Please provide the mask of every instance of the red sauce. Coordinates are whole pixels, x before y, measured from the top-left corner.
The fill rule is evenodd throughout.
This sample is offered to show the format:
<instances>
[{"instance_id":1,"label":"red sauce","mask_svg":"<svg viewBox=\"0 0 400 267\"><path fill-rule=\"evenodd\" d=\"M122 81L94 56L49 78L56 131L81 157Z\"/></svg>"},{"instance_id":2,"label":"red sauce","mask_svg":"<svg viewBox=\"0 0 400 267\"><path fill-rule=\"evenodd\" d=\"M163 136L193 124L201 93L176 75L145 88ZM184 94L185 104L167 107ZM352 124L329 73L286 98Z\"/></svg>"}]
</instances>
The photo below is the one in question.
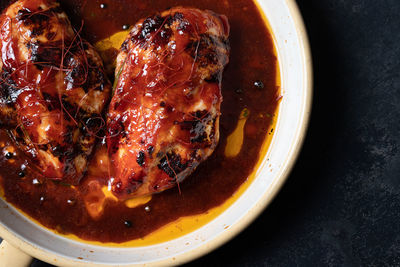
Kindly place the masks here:
<instances>
[{"instance_id":1,"label":"red sauce","mask_svg":"<svg viewBox=\"0 0 400 267\"><path fill-rule=\"evenodd\" d=\"M230 197L248 177L259 158L261 146L268 134L268 130L277 107L279 91L276 78L277 61L271 36L257 8L252 0L237 0L225 1L204 0L200 1L188 0L122 0L118 1L106 0L102 1L62 0L62 5L70 17L75 28L79 28L84 20L84 26L82 36L93 43L123 29L123 25L133 25L140 19L173 6L190 6L202 9L209 9L227 16L231 27L230 41L231 47L230 62L224 73L222 94L224 99L221 108L222 114L220 124L220 142L212 156L198 167L196 171L180 185L180 193L177 187L154 195L151 201L135 208L129 208L122 202L106 199L102 216L94 219L90 216L84 203L84 197L90 197L91 186L104 183L104 166L97 159L105 149L99 145L97 155L91 163L89 175L75 188L51 181L39 183L26 167L27 164L19 150L7 155L7 144L13 144L4 130L0 130L0 142L6 144L0 155L0 174L6 200L24 211L47 227L66 233L72 233L84 239L105 242L122 242L143 237L164 225L183 216L201 214L214 207L220 205ZM227 159L224 155L227 138L235 129L240 113L245 107L250 111L245 127L245 134L243 146L238 156ZM101 8L101 4L105 4L105 8Z\"/></svg>"}]
</instances>

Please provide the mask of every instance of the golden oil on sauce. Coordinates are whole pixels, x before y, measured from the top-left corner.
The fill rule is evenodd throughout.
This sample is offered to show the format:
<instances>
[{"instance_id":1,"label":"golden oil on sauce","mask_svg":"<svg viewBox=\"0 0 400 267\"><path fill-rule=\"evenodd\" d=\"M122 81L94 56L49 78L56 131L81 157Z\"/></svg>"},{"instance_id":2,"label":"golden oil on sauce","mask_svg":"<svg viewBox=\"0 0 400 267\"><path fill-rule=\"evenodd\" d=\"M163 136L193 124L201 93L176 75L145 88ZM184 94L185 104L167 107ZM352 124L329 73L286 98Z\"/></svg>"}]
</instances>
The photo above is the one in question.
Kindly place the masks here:
<instances>
[{"instance_id":1,"label":"golden oil on sauce","mask_svg":"<svg viewBox=\"0 0 400 267\"><path fill-rule=\"evenodd\" d=\"M277 77L277 61L272 38L253 0L196 1L192 0L103 0L60 0L62 6L69 16L75 28L79 28L84 23L82 36L94 44L113 36L106 49L99 47L107 65L111 65L118 51L109 47L124 40L124 31L140 19L174 6L196 7L202 9L209 9L227 16L231 27L230 41L231 47L230 62L224 73L222 93L224 100L221 107L220 140L218 147L210 158L201 164L193 174L180 184L180 190L174 188L152 196L129 200L125 202L118 201L107 189L107 173L108 159L100 142L97 151L90 164L88 174L78 187L50 181L41 183L29 171L28 164L22 155L14 146L4 130L0 130L0 175L5 199L41 224L62 234L73 235L86 240L119 243L131 240L146 240L165 226L181 218L208 213L213 215L213 208L224 206L251 174L258 161L262 147L270 133L270 129L276 115L280 92ZM211 219L209 215L197 219L197 227ZM187 227L177 232L183 233L195 228ZM7 3L1 3L3 9ZM110 76L113 70L109 68Z\"/></svg>"}]
</instances>

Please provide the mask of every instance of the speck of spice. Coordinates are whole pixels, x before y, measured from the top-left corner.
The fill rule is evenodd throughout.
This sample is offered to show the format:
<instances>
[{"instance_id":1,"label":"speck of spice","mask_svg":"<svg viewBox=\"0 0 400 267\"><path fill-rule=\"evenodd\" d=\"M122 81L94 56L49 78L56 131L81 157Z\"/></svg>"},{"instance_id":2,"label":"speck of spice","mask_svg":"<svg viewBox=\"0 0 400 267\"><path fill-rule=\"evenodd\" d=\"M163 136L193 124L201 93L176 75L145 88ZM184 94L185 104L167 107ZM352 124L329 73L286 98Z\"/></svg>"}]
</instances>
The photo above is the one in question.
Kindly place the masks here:
<instances>
[{"instance_id":1,"label":"speck of spice","mask_svg":"<svg viewBox=\"0 0 400 267\"><path fill-rule=\"evenodd\" d=\"M107 8L107 5L103 3L101 5L100 3L100 8L103 9Z\"/></svg>"},{"instance_id":2,"label":"speck of spice","mask_svg":"<svg viewBox=\"0 0 400 267\"><path fill-rule=\"evenodd\" d=\"M150 212L151 210L152 209L148 206L144 206L146 207L144 208L146 212Z\"/></svg>"},{"instance_id":3,"label":"speck of spice","mask_svg":"<svg viewBox=\"0 0 400 267\"><path fill-rule=\"evenodd\" d=\"M18 176L22 178L23 177L25 177L25 173L22 171L21 170L18 174Z\"/></svg>"},{"instance_id":4,"label":"speck of spice","mask_svg":"<svg viewBox=\"0 0 400 267\"><path fill-rule=\"evenodd\" d=\"M129 25L128 24L124 24L122 27L123 30L128 30L129 29Z\"/></svg>"}]
</instances>

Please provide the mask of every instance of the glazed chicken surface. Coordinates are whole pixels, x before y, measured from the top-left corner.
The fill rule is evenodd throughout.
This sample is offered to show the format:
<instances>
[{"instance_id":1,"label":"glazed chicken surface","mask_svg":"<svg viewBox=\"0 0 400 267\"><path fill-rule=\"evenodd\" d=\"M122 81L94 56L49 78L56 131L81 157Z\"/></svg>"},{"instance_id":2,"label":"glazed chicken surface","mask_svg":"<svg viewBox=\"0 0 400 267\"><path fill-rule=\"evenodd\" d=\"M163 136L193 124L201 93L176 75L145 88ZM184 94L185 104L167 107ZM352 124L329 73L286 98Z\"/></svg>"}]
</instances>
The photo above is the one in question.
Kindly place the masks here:
<instances>
[{"instance_id":1,"label":"glazed chicken surface","mask_svg":"<svg viewBox=\"0 0 400 267\"><path fill-rule=\"evenodd\" d=\"M64 181L69 184L78 184L87 169L87 163L94 147L97 133L105 124L103 114L110 97L111 86L104 73L102 61L90 44L80 38L79 31L72 28L69 20L56 1L48 0L20 0L8 7L0 17L0 49L1 53L0 68L0 122L2 127L8 129L9 134L21 151L26 154L40 177Z\"/></svg>"},{"instance_id":2,"label":"glazed chicken surface","mask_svg":"<svg viewBox=\"0 0 400 267\"><path fill-rule=\"evenodd\" d=\"M221 88L222 73L229 59L229 46L228 41L229 25L226 17L209 11L202 11L197 9L177 7L138 22L122 45L117 59L116 80L107 120L107 145L111 162L109 185L114 195L120 198L145 195L164 190L177 184L194 171L197 166L211 155L219 141L219 126L220 106L222 101Z\"/></svg>"}]
</instances>

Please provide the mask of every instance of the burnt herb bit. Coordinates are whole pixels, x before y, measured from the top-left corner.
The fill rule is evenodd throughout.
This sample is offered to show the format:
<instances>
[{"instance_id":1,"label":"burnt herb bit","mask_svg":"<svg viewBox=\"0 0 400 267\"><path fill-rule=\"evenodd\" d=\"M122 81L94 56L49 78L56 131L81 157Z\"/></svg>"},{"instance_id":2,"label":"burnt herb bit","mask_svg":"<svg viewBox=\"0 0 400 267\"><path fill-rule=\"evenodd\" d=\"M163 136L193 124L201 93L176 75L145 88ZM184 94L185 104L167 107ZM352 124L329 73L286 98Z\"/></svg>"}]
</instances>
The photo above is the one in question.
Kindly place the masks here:
<instances>
[{"instance_id":1,"label":"burnt herb bit","mask_svg":"<svg viewBox=\"0 0 400 267\"><path fill-rule=\"evenodd\" d=\"M132 223L131 221L128 220L124 221L124 223L125 227L130 228L131 228L133 224Z\"/></svg>"},{"instance_id":2,"label":"burnt herb bit","mask_svg":"<svg viewBox=\"0 0 400 267\"><path fill-rule=\"evenodd\" d=\"M264 83L260 80L258 80L254 82L254 86L258 88L259 89L263 89L264 87Z\"/></svg>"},{"instance_id":3,"label":"burnt herb bit","mask_svg":"<svg viewBox=\"0 0 400 267\"><path fill-rule=\"evenodd\" d=\"M270 132L267 134L271 135L273 133L274 129L275 128L271 128Z\"/></svg>"},{"instance_id":4,"label":"burnt herb bit","mask_svg":"<svg viewBox=\"0 0 400 267\"><path fill-rule=\"evenodd\" d=\"M250 111L246 108L244 108L241 114L241 119L244 119L249 117Z\"/></svg>"}]
</instances>

